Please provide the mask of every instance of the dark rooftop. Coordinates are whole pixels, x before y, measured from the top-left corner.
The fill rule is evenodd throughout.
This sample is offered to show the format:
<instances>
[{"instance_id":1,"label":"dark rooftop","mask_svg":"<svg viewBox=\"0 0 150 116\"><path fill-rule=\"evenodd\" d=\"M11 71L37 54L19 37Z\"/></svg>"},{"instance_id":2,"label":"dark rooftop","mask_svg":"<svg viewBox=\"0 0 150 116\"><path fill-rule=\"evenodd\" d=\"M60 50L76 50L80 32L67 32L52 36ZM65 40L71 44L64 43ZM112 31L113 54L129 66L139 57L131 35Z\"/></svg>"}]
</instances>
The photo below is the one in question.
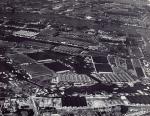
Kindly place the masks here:
<instances>
[{"instance_id":1,"label":"dark rooftop","mask_svg":"<svg viewBox=\"0 0 150 116\"><path fill-rule=\"evenodd\" d=\"M113 71L110 65L105 63L106 64L95 64L95 65L97 72L113 72Z\"/></svg>"},{"instance_id":2,"label":"dark rooftop","mask_svg":"<svg viewBox=\"0 0 150 116\"><path fill-rule=\"evenodd\" d=\"M127 98L131 103L142 104L150 104L150 96L148 95L138 95L134 96L127 96Z\"/></svg>"},{"instance_id":3,"label":"dark rooftop","mask_svg":"<svg viewBox=\"0 0 150 116\"><path fill-rule=\"evenodd\" d=\"M53 62L51 63L45 63L44 65L50 69L55 71L55 72L67 70L71 69L66 66L58 62Z\"/></svg>"},{"instance_id":4,"label":"dark rooftop","mask_svg":"<svg viewBox=\"0 0 150 116\"><path fill-rule=\"evenodd\" d=\"M87 105L85 97L63 97L62 100L62 106L67 106L70 107L68 106L74 107L78 107L87 106Z\"/></svg>"},{"instance_id":5,"label":"dark rooftop","mask_svg":"<svg viewBox=\"0 0 150 116\"><path fill-rule=\"evenodd\" d=\"M107 57L103 56L99 56L97 57L93 57L93 61L96 63L108 63Z\"/></svg>"}]
</instances>

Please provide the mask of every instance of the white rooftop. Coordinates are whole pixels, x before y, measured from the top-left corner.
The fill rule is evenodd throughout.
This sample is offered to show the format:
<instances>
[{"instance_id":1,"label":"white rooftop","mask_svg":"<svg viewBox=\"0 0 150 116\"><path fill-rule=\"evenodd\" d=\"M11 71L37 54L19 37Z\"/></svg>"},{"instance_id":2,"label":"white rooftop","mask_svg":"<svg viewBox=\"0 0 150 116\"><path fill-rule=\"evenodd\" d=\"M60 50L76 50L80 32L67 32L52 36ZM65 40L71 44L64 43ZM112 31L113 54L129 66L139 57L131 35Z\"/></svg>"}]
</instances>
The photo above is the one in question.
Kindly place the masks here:
<instances>
[{"instance_id":1,"label":"white rooftop","mask_svg":"<svg viewBox=\"0 0 150 116\"><path fill-rule=\"evenodd\" d=\"M17 31L12 34L16 36L27 37L33 37L37 35L39 33L35 32L28 31L23 30Z\"/></svg>"}]
</instances>

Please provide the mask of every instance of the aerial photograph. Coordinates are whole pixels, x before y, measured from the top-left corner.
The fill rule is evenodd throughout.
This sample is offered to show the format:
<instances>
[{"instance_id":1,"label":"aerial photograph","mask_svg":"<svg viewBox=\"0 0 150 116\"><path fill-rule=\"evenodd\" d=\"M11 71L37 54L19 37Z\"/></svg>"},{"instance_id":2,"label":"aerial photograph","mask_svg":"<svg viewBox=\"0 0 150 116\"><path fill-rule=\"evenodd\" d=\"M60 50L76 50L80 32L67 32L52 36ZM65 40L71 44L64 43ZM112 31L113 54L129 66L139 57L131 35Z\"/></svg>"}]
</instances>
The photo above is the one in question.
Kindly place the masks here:
<instances>
[{"instance_id":1,"label":"aerial photograph","mask_svg":"<svg viewBox=\"0 0 150 116\"><path fill-rule=\"evenodd\" d=\"M150 116L150 0L0 0L0 116Z\"/></svg>"}]
</instances>

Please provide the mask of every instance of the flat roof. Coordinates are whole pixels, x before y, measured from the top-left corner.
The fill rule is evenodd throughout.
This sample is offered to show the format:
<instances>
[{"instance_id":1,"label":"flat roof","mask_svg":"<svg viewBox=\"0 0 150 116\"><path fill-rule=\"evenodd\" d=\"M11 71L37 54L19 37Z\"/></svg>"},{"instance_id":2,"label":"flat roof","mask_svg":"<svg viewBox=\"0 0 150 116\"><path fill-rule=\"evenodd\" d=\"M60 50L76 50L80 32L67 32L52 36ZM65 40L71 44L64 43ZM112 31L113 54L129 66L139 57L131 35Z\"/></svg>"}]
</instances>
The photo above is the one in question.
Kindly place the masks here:
<instances>
[{"instance_id":1,"label":"flat roof","mask_svg":"<svg viewBox=\"0 0 150 116\"><path fill-rule=\"evenodd\" d=\"M42 76L46 75L44 76L48 75L52 77L54 73L54 72L43 65L42 64L38 64L34 63L35 64L24 65L20 66L24 69L34 78Z\"/></svg>"},{"instance_id":2,"label":"flat roof","mask_svg":"<svg viewBox=\"0 0 150 116\"><path fill-rule=\"evenodd\" d=\"M98 63L94 64L97 72L113 72L113 71L110 65L105 63L104 64L100 63L96 64Z\"/></svg>"},{"instance_id":3,"label":"flat roof","mask_svg":"<svg viewBox=\"0 0 150 116\"><path fill-rule=\"evenodd\" d=\"M45 63L44 65L50 69L56 72L60 71L69 70L70 70L70 68L61 63L57 62L53 62L51 63Z\"/></svg>"},{"instance_id":4,"label":"flat roof","mask_svg":"<svg viewBox=\"0 0 150 116\"><path fill-rule=\"evenodd\" d=\"M0 72L3 72L10 71L14 68L10 66L8 66L10 65L5 62L1 62L0 60Z\"/></svg>"},{"instance_id":5,"label":"flat roof","mask_svg":"<svg viewBox=\"0 0 150 116\"><path fill-rule=\"evenodd\" d=\"M128 100L132 103L139 104L150 104L150 95L136 95L134 96L126 96Z\"/></svg>"},{"instance_id":6,"label":"flat roof","mask_svg":"<svg viewBox=\"0 0 150 116\"><path fill-rule=\"evenodd\" d=\"M96 63L108 63L107 57L105 56L95 56L97 57L93 57L93 61Z\"/></svg>"},{"instance_id":7,"label":"flat roof","mask_svg":"<svg viewBox=\"0 0 150 116\"><path fill-rule=\"evenodd\" d=\"M28 37L33 37L37 35L38 33L30 31L20 30L21 31L17 31L13 32L14 37L15 36Z\"/></svg>"},{"instance_id":8,"label":"flat roof","mask_svg":"<svg viewBox=\"0 0 150 116\"><path fill-rule=\"evenodd\" d=\"M70 107L68 106L73 107L78 107L87 106L86 98L84 97L77 97L74 96L70 97L62 97L62 106L67 106Z\"/></svg>"},{"instance_id":9,"label":"flat roof","mask_svg":"<svg viewBox=\"0 0 150 116\"><path fill-rule=\"evenodd\" d=\"M19 64L28 63L35 63L35 61L29 57L23 54L8 54L8 57L14 61L15 62Z\"/></svg>"},{"instance_id":10,"label":"flat roof","mask_svg":"<svg viewBox=\"0 0 150 116\"><path fill-rule=\"evenodd\" d=\"M33 53L28 53L27 55L31 58L38 61L38 60L42 60L51 59L52 57L48 54L44 52L35 52Z\"/></svg>"}]
</instances>

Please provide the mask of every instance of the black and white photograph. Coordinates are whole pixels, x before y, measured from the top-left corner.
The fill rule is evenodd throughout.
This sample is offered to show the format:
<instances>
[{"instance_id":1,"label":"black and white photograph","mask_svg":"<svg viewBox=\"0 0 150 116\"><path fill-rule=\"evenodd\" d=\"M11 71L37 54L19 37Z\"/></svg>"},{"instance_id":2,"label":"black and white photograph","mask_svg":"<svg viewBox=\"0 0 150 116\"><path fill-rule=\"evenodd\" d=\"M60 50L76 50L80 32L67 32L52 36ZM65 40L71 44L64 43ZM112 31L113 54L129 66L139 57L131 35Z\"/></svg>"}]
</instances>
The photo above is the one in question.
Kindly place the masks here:
<instances>
[{"instance_id":1,"label":"black and white photograph","mask_svg":"<svg viewBox=\"0 0 150 116\"><path fill-rule=\"evenodd\" d=\"M0 116L150 116L150 0L0 0Z\"/></svg>"}]
</instances>

